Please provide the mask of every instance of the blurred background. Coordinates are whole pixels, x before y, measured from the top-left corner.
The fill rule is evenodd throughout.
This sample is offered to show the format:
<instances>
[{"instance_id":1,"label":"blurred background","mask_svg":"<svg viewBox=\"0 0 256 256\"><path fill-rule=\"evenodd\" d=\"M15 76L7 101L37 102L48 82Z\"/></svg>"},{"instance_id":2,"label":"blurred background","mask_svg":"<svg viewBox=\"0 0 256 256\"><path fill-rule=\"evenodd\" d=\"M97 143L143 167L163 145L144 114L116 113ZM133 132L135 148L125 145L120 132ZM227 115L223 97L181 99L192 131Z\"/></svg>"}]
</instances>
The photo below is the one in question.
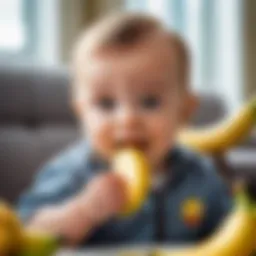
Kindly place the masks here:
<instances>
[{"instance_id":1,"label":"blurred background","mask_svg":"<svg viewBox=\"0 0 256 256\"><path fill-rule=\"evenodd\" d=\"M150 13L158 17L170 28L181 34L189 44L192 54L193 62L192 85L201 98L201 105L192 123L196 125L204 125L216 122L226 114L234 111L245 101L252 97L256 91L256 48L256 0L94 0L0 0L0 180L0 196L15 202L18 196L31 181L36 170L48 159L78 138L79 134L68 100L69 74L68 69L71 49L81 31L89 26L95 20L111 12L119 10L131 10ZM238 149L232 158L233 165L237 168L252 170L256 168L255 155L256 141L252 136Z\"/></svg>"},{"instance_id":2,"label":"blurred background","mask_svg":"<svg viewBox=\"0 0 256 256\"><path fill-rule=\"evenodd\" d=\"M95 20L114 10L126 9L151 13L157 16L171 28L179 32L188 41L193 53L193 85L197 90L219 93L228 98L229 104L232 108L249 95L254 92L255 80L255 75L252 69L255 63L255 55L254 44L256 35L254 29L256 9L254 0L135 0L75 0L71 1L65 0L46 0L42 1L36 0L0 0L0 52L1 62L25 65L29 64L55 66L66 65L69 60L70 50L80 31L86 28Z\"/></svg>"}]
</instances>

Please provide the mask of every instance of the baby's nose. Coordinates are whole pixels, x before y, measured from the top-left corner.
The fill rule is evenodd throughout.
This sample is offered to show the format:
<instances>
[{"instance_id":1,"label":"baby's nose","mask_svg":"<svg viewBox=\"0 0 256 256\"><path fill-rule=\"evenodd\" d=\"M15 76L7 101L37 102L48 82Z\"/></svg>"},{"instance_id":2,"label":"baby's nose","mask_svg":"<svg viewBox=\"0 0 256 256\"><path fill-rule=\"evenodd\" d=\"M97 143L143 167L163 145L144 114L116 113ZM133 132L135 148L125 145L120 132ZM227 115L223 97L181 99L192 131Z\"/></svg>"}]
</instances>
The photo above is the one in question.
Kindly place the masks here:
<instances>
[{"instance_id":1,"label":"baby's nose","mask_svg":"<svg viewBox=\"0 0 256 256\"><path fill-rule=\"evenodd\" d=\"M117 121L118 125L122 128L135 128L139 125L140 121L140 119L138 111L137 110L131 107L126 107L121 109L118 114Z\"/></svg>"}]
</instances>

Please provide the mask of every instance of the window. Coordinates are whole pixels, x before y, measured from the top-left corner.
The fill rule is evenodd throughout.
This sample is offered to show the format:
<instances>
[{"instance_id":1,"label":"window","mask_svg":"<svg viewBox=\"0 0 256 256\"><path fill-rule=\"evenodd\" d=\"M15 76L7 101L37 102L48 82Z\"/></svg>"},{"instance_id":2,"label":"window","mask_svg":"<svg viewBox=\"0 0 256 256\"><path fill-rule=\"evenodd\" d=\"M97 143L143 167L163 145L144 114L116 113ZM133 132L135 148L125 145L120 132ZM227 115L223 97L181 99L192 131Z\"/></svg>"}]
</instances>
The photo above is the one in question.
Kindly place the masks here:
<instances>
[{"instance_id":1,"label":"window","mask_svg":"<svg viewBox=\"0 0 256 256\"><path fill-rule=\"evenodd\" d=\"M18 0L6 1L1 0L0 3L0 17L1 15L0 28L1 33L0 36L0 47L2 50L13 51L19 51L24 47L25 43L25 31L23 15L22 2Z\"/></svg>"},{"instance_id":2,"label":"window","mask_svg":"<svg viewBox=\"0 0 256 256\"><path fill-rule=\"evenodd\" d=\"M35 9L35 1L31 0L0 0L0 54L2 57L19 56L24 55L33 54L34 47L34 36L36 21L33 9Z\"/></svg>"},{"instance_id":3,"label":"window","mask_svg":"<svg viewBox=\"0 0 256 256\"><path fill-rule=\"evenodd\" d=\"M241 59L242 45L241 27L242 19L242 1L236 0L148 0L139 1L131 0L127 0L127 8L131 10L136 10L148 12L158 17L169 27L175 30L183 36L189 44L192 55L192 79L193 87L200 92L217 93L226 98L232 109L238 105L242 97L241 89L242 85L242 63Z\"/></svg>"},{"instance_id":4,"label":"window","mask_svg":"<svg viewBox=\"0 0 256 256\"><path fill-rule=\"evenodd\" d=\"M0 57L1 63L8 64L29 65L33 64L48 65L58 65L59 63L59 16L59 0L0 0Z\"/></svg>"}]
</instances>

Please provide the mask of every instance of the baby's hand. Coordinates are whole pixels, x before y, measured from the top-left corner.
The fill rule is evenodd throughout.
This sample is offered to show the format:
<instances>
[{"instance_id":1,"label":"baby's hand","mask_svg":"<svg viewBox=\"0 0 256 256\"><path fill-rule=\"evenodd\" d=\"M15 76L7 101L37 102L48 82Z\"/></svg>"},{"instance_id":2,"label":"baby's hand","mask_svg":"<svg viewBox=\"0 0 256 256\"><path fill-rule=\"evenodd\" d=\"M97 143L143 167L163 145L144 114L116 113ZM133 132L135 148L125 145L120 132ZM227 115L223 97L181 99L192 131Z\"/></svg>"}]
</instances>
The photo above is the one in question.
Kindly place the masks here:
<instances>
[{"instance_id":1,"label":"baby's hand","mask_svg":"<svg viewBox=\"0 0 256 256\"><path fill-rule=\"evenodd\" d=\"M113 172L109 172L100 175L96 177L92 180L82 192L81 199L81 203L83 200L86 207L86 213L88 217L92 220L92 222L98 225L106 221L120 212L125 203L125 181L117 174Z\"/></svg>"},{"instance_id":2,"label":"baby's hand","mask_svg":"<svg viewBox=\"0 0 256 256\"><path fill-rule=\"evenodd\" d=\"M109 219L119 213L126 201L125 198L125 181L116 173L110 172L99 175L95 178L82 190L80 194L66 203L59 206L51 206L43 208L34 215L28 223L27 228L36 230L45 231L49 233L56 234L65 237L67 244L76 244L89 235L93 229L102 224Z\"/></svg>"}]
</instances>

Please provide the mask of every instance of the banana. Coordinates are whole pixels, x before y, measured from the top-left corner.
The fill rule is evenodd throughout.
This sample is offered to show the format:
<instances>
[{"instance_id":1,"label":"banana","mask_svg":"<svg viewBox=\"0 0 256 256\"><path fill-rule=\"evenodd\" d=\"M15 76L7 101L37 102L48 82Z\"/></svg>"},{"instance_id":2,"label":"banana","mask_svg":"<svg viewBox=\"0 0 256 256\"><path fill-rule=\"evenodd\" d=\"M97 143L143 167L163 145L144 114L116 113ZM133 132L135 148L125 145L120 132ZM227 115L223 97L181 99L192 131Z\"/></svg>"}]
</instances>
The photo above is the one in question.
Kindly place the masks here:
<instances>
[{"instance_id":1,"label":"banana","mask_svg":"<svg viewBox=\"0 0 256 256\"><path fill-rule=\"evenodd\" d=\"M0 202L0 255L4 255L12 253L13 254L17 251L21 244L21 224L15 214L7 204L3 202Z\"/></svg>"},{"instance_id":2,"label":"banana","mask_svg":"<svg viewBox=\"0 0 256 256\"><path fill-rule=\"evenodd\" d=\"M124 208L121 213L121 215L126 216L135 212L139 209L143 203L145 199L148 194L150 182L149 166L142 152L135 149L124 149L118 152L117 152L113 159L113 169L124 178L127 183L126 190L127 202Z\"/></svg>"},{"instance_id":3,"label":"banana","mask_svg":"<svg viewBox=\"0 0 256 256\"><path fill-rule=\"evenodd\" d=\"M57 238L53 236L23 229L23 228L19 220L15 213L6 203L0 202L0 256L14 255L19 256L50 256L58 248L59 242Z\"/></svg>"},{"instance_id":4,"label":"banana","mask_svg":"<svg viewBox=\"0 0 256 256\"><path fill-rule=\"evenodd\" d=\"M2 202L0 205L0 255L4 255L10 252L12 244L12 243L9 230L8 229L9 215L7 207Z\"/></svg>"},{"instance_id":5,"label":"banana","mask_svg":"<svg viewBox=\"0 0 256 256\"><path fill-rule=\"evenodd\" d=\"M208 240L201 243L201 244L174 251L169 250L157 250L152 254L155 256L223 256L249 256L253 251L255 247L256 227L256 218L255 211L256 207L248 195L244 191L240 191L236 196L237 204L236 202L236 207L230 214L217 231Z\"/></svg>"},{"instance_id":6,"label":"banana","mask_svg":"<svg viewBox=\"0 0 256 256\"><path fill-rule=\"evenodd\" d=\"M40 232L30 231L26 230L23 235L23 239L22 246L19 252L19 256L48 256L53 255L53 253L57 250L59 246L59 242L57 238L48 234L38 233Z\"/></svg>"},{"instance_id":7,"label":"banana","mask_svg":"<svg viewBox=\"0 0 256 256\"><path fill-rule=\"evenodd\" d=\"M9 232L5 232L7 231L1 227L0 228L0 255L5 255L9 254L9 251L10 253L12 247L11 246L12 241Z\"/></svg>"},{"instance_id":8,"label":"banana","mask_svg":"<svg viewBox=\"0 0 256 256\"><path fill-rule=\"evenodd\" d=\"M212 127L204 128L192 129L188 128L181 131L178 136L178 141L179 143L195 150L203 153L210 154L221 153L238 144L241 140L245 138L255 125L256 117L256 99L254 99L245 105L236 113L230 118Z\"/></svg>"}]
</instances>

